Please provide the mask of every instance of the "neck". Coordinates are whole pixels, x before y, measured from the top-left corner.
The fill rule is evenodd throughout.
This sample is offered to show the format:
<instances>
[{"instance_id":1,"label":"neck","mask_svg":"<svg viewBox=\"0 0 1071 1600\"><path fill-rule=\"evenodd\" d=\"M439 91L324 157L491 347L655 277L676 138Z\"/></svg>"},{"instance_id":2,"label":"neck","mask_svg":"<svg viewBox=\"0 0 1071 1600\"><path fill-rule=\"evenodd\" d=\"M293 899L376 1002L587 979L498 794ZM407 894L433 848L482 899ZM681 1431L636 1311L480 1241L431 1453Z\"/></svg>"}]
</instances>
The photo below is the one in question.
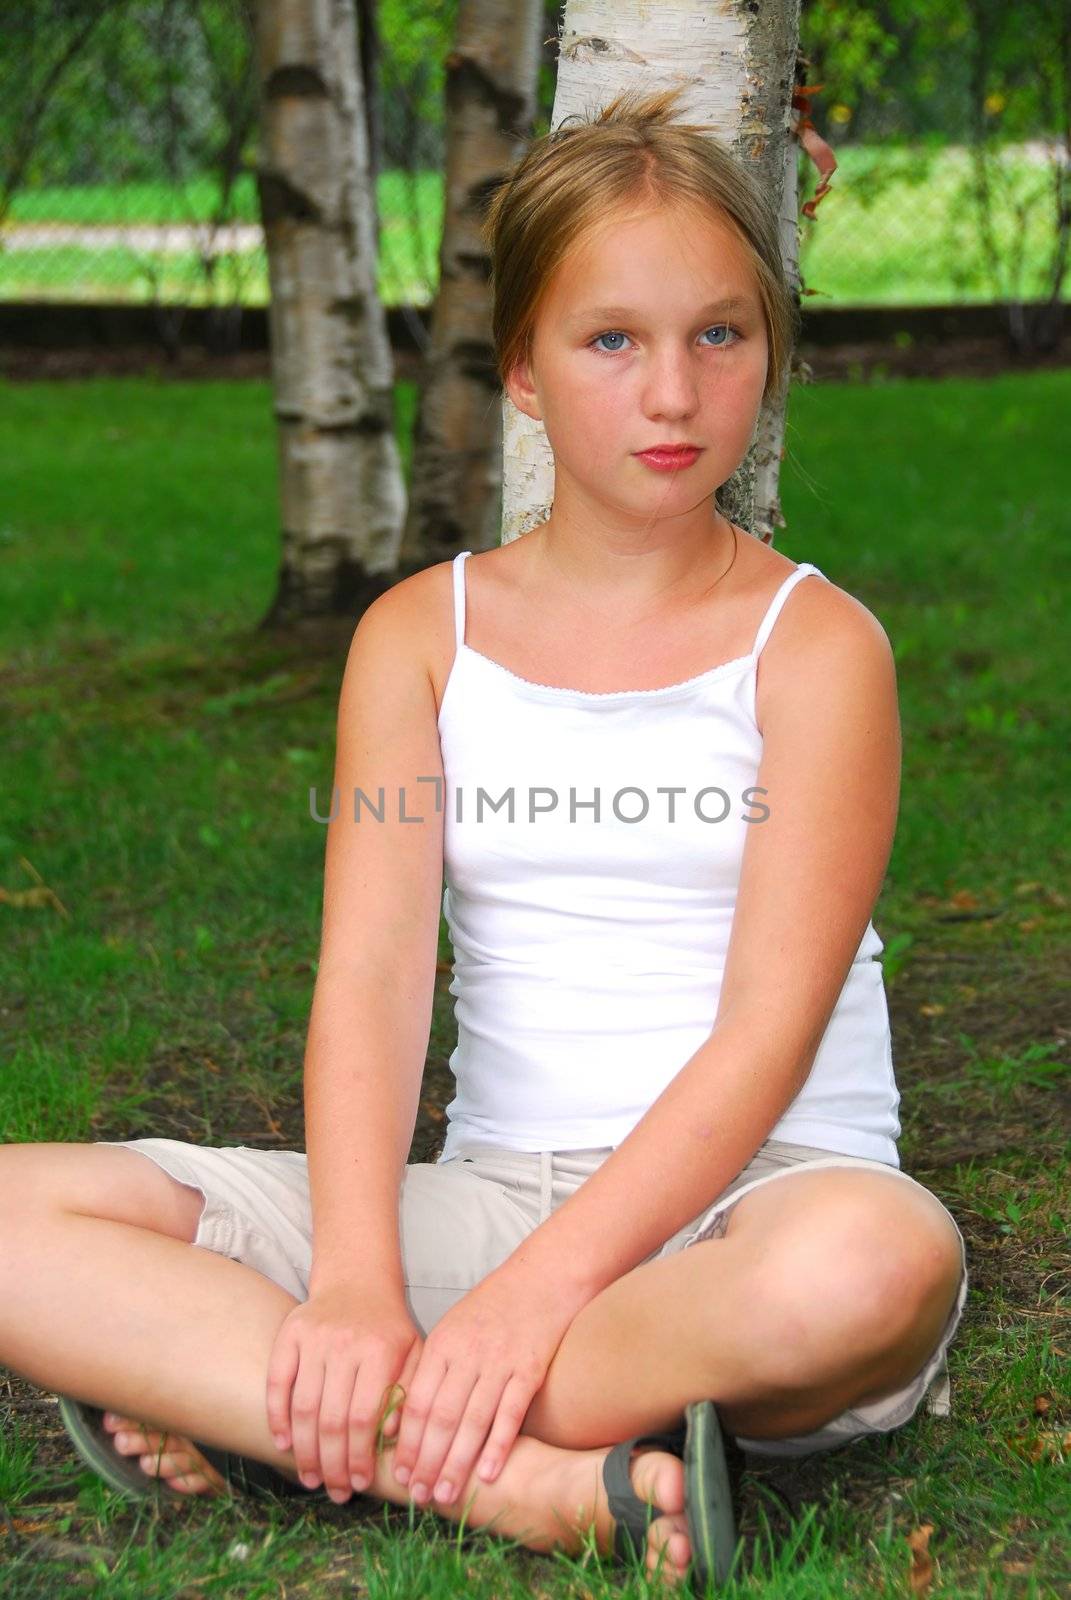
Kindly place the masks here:
<instances>
[{"instance_id":1,"label":"neck","mask_svg":"<svg viewBox=\"0 0 1071 1600\"><path fill-rule=\"evenodd\" d=\"M576 539L560 530L551 519L535 530L530 571L535 581L564 592L587 612L604 616L609 612L621 623L646 620L669 606L677 608L700 602L733 566L737 551L737 528L717 511L714 524L689 539L665 542L657 546L609 547L596 537Z\"/></svg>"}]
</instances>

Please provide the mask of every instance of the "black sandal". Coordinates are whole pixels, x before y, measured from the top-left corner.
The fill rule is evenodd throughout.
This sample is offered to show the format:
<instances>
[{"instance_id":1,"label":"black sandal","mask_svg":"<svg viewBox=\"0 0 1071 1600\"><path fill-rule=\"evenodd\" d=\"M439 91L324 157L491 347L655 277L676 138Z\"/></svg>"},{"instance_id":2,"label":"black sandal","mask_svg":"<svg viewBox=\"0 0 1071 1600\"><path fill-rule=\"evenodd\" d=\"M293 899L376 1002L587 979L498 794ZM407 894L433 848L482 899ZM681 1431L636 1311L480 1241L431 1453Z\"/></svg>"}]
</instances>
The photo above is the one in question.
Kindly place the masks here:
<instances>
[{"instance_id":1,"label":"black sandal","mask_svg":"<svg viewBox=\"0 0 1071 1600\"><path fill-rule=\"evenodd\" d=\"M81 1459L116 1491L127 1497L140 1499L157 1495L187 1501L190 1497L141 1469L137 1457L123 1455L115 1447L114 1436L103 1424L104 1410L60 1394L58 1398L60 1416L65 1429ZM262 1498L310 1496L317 1493L277 1471L266 1463L196 1441L191 1441L217 1471L232 1490Z\"/></svg>"},{"instance_id":2,"label":"black sandal","mask_svg":"<svg viewBox=\"0 0 1071 1600\"><path fill-rule=\"evenodd\" d=\"M723 1434L714 1402L706 1400L687 1405L684 1425L671 1432L638 1435L613 1447L604 1463L603 1476L610 1512L615 1520L613 1554L629 1565L635 1555L646 1556L649 1523L666 1514L659 1506L641 1500L631 1485L629 1469L632 1452L639 1447L657 1448L683 1459L685 1472L685 1506L692 1556L693 1587L705 1588L712 1579L719 1587L727 1581L737 1555L740 1476L744 1465L744 1452L731 1435Z\"/></svg>"}]
</instances>

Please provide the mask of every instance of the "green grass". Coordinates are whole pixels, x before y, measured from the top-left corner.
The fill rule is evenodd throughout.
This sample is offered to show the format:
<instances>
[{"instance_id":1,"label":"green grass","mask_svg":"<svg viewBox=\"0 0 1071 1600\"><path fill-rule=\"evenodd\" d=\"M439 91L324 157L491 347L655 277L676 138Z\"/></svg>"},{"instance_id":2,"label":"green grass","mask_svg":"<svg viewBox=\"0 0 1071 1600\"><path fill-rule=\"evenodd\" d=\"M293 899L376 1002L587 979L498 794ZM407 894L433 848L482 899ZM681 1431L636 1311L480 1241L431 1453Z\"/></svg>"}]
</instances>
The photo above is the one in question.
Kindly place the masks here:
<instances>
[{"instance_id":1,"label":"green grass","mask_svg":"<svg viewBox=\"0 0 1071 1600\"><path fill-rule=\"evenodd\" d=\"M1001 158L994 186L994 229L1003 275L999 286L992 281L979 240L977 214L967 195L972 173L969 150L959 146L927 153L911 149L858 147L836 152L838 167L812 221L801 218L801 270L805 287L816 292L809 306L981 303L1018 295L1025 299L1047 296L1056 229L1050 168L1010 155ZM1064 275L1063 295L1071 296L1071 262ZM1012 264L1022 252L1022 278L1012 275ZM808 163L807 195L814 192L813 170Z\"/></svg>"},{"instance_id":2,"label":"green grass","mask_svg":"<svg viewBox=\"0 0 1071 1600\"><path fill-rule=\"evenodd\" d=\"M266 254L262 249L220 255L213 279L207 279L195 250L170 252L126 245L55 241L25 250L3 249L4 230L0 227L0 300L161 301L166 303L267 305L269 296ZM443 179L438 172L380 174L376 187L381 233L376 285L383 304L423 304L431 299L438 275L438 250L443 210ZM211 180L205 178L180 190L163 185L96 186L30 191L14 199L9 224L104 226L171 223L202 223L213 216L217 193ZM252 179L246 177L237 186L230 220L241 223L260 221Z\"/></svg>"},{"instance_id":3,"label":"green grass","mask_svg":"<svg viewBox=\"0 0 1071 1600\"><path fill-rule=\"evenodd\" d=\"M18 193L13 200L10 215L13 222L78 222L90 225L117 221L168 222L208 221L216 214L220 200L218 182L206 175L179 187L165 182L137 182L120 185L43 186ZM258 222L259 206L253 174L241 174L231 192L230 217L237 222Z\"/></svg>"},{"instance_id":4,"label":"green grass","mask_svg":"<svg viewBox=\"0 0 1071 1600\"><path fill-rule=\"evenodd\" d=\"M951 1354L954 1418L928 1417L826 1459L759 1469L749 1479L744 1525L749 1567L738 1594L811 1597L908 1594L909 1535L928 1525L940 1596L1051 1596L1067 1574L1056 1530L1067 1522L1066 1282L1069 928L1062 767L1071 732L1063 685L1063 554L1069 544L1062 420L1071 405L1071 374L1048 371L984 382L918 381L794 389L783 474L786 555L813 561L882 619L897 653L905 747L900 827L875 922L883 940L902 1108L904 1166L950 1205L969 1241L972 1294ZM0 447L7 481L0 516L0 680L6 776L0 796L0 1046L0 1136L9 1140L119 1138L149 1132L207 1142L301 1147L301 1057L319 933L323 834L307 813L309 785L330 785L335 711L349 625L311 645L254 631L272 596L278 560L274 433L267 385L170 383L136 380L0 388ZM83 1588L101 1596L594 1596L656 1592L609 1565L540 1556L397 1508L202 1503L129 1507L73 1462L46 1395L0 1378L0 1598ZM413 1160L438 1148L453 1027L445 974L436 1001ZM766 1480L791 1487L803 1506L793 1521L764 1490ZM414 395L398 392L403 451Z\"/></svg>"},{"instance_id":5,"label":"green grass","mask_svg":"<svg viewBox=\"0 0 1071 1600\"><path fill-rule=\"evenodd\" d=\"M1021 283L994 286L986 270L973 212L964 208L963 186L970 173L968 152L959 146L932 151L890 146L838 149L838 169L813 221L801 219L801 266L814 305L911 305L942 302L988 302L1017 287L1024 299L1047 293L1046 271L1054 230L1048 169L1009 152L1000 162L996 222L998 246L1006 258L1023 242L1024 274ZM263 250L221 258L213 285L206 279L195 252L174 255L117 246L57 242L26 251L0 249L0 299L150 300L190 303L239 301L247 305L268 303L267 270ZM413 176L393 170L380 175L376 189L382 229L378 282L385 304L429 303L438 287L438 242L443 216L443 177L431 170ZM111 224L202 222L213 215L218 201L214 182L206 176L180 189L162 184L38 189L15 196L10 224L76 224L89 227ZM246 174L236 187L230 214L236 222L259 220L254 181ZM814 193L814 169L808 161L800 166L806 195ZM1020 226L1015 207L1025 206L1026 226ZM1071 263L1064 292L1071 294Z\"/></svg>"}]
</instances>

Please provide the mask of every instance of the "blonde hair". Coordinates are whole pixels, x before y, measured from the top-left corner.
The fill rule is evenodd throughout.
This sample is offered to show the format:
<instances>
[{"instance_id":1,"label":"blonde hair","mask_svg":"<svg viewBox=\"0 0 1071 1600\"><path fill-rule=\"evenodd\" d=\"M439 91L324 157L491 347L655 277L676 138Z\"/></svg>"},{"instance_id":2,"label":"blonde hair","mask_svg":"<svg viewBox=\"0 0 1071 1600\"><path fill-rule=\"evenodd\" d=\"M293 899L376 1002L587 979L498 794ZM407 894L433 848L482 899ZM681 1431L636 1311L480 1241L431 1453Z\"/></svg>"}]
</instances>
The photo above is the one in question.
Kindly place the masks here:
<instances>
[{"instance_id":1,"label":"blonde hair","mask_svg":"<svg viewBox=\"0 0 1071 1600\"><path fill-rule=\"evenodd\" d=\"M502 385L517 362L530 356L537 312L558 267L589 227L604 223L611 208L680 203L701 208L731 228L748 254L754 270L768 341L768 369L763 400L778 393L799 327L799 313L783 267L777 216L755 175L721 143L697 125L675 123L671 117L682 86L656 91L626 90L592 119L562 126L533 141L501 182L491 190L482 230L491 259L492 331L496 370Z\"/></svg>"}]
</instances>

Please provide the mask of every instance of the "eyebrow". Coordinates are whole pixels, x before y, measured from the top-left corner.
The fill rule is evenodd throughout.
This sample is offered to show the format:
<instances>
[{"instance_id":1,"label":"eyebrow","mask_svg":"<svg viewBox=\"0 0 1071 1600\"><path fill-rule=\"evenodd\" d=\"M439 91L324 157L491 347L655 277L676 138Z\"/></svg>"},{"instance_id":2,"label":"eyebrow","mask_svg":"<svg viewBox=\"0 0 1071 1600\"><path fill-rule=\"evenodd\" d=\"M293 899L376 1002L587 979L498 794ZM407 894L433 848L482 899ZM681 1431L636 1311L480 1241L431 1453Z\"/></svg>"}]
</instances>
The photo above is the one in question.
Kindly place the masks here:
<instances>
[{"instance_id":1,"label":"eyebrow","mask_svg":"<svg viewBox=\"0 0 1071 1600\"><path fill-rule=\"evenodd\" d=\"M618 306L596 306L584 310L567 319L571 325L578 325L601 320L638 320L642 314L633 308ZM754 311L758 308L750 295L740 295L735 297L728 297L711 302L700 309L697 315L703 317L725 310Z\"/></svg>"}]
</instances>

